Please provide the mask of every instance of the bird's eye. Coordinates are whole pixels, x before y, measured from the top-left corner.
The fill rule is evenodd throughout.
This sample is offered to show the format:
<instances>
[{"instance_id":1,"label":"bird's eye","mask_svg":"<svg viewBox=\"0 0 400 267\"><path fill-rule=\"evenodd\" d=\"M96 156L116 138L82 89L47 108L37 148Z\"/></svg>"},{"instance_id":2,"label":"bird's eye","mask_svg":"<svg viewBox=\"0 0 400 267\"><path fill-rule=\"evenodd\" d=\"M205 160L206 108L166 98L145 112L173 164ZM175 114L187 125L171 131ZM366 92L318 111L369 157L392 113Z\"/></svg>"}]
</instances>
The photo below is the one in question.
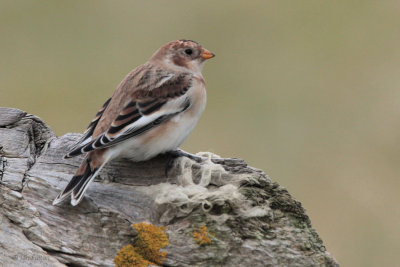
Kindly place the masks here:
<instances>
[{"instance_id":1,"label":"bird's eye","mask_svg":"<svg viewBox=\"0 0 400 267\"><path fill-rule=\"evenodd\" d=\"M193 53L192 49L186 49L185 52L187 55L191 55Z\"/></svg>"}]
</instances>

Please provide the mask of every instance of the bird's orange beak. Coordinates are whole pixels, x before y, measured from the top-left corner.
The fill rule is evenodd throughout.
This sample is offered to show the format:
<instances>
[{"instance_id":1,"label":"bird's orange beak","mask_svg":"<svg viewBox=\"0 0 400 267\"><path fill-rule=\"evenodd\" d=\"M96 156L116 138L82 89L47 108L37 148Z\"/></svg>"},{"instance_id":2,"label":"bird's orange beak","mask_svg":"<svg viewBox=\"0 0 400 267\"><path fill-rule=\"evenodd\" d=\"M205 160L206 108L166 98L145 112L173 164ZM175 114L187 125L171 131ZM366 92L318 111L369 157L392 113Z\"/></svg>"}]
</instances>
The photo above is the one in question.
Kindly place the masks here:
<instances>
[{"instance_id":1,"label":"bird's orange beak","mask_svg":"<svg viewBox=\"0 0 400 267\"><path fill-rule=\"evenodd\" d=\"M214 57L216 55L212 53L208 50L204 48L203 48L202 52L200 56L204 59L209 59Z\"/></svg>"}]
</instances>

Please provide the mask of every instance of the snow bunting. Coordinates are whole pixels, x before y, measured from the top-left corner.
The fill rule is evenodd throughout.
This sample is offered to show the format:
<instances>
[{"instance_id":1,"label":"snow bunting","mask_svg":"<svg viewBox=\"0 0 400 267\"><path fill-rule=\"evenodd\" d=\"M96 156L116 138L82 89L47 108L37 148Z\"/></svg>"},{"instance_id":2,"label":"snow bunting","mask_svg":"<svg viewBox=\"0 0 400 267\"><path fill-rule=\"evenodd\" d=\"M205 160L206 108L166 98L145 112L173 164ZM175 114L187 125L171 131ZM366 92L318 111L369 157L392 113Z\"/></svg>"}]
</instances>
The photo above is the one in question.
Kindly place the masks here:
<instances>
[{"instance_id":1,"label":"snow bunting","mask_svg":"<svg viewBox=\"0 0 400 267\"><path fill-rule=\"evenodd\" d=\"M68 158L87 153L82 163L69 183L53 202L55 206L71 194L71 203L74 207L81 201L89 185L107 162L118 157L123 157L136 161L143 161L164 153L169 152L176 156L188 156L194 158L189 154L177 149L186 139L197 123L206 105L206 93L205 82L201 73L204 61L213 57L213 53L202 47L199 43L189 40L177 40L166 44L156 51L146 63L136 68L123 79L111 97L104 104L91 122L81 138L64 158Z\"/></svg>"}]
</instances>

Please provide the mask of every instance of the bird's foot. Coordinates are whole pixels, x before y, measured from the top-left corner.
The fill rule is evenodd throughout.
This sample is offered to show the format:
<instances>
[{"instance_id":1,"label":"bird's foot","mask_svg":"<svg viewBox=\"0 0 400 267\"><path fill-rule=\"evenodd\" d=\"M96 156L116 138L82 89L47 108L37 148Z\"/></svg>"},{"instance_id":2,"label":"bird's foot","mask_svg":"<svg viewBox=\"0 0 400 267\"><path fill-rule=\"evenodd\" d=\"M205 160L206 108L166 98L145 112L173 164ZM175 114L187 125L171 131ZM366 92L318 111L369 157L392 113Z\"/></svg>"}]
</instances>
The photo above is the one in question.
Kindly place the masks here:
<instances>
[{"instance_id":1,"label":"bird's foot","mask_svg":"<svg viewBox=\"0 0 400 267\"><path fill-rule=\"evenodd\" d=\"M166 154L170 155L170 158L167 164L165 171L165 175L168 179L168 172L172 167L175 160L179 157L186 157L197 162L197 163L201 163L202 161L206 159L207 158L197 156L193 154L191 154L180 149L176 149L178 150L173 150L166 153Z\"/></svg>"},{"instance_id":2,"label":"bird's foot","mask_svg":"<svg viewBox=\"0 0 400 267\"><path fill-rule=\"evenodd\" d=\"M205 158L197 156L193 154L191 154L180 149L176 149L178 150L175 150L167 152L169 154L175 159L179 157L186 157L197 162L198 163L202 162Z\"/></svg>"}]
</instances>

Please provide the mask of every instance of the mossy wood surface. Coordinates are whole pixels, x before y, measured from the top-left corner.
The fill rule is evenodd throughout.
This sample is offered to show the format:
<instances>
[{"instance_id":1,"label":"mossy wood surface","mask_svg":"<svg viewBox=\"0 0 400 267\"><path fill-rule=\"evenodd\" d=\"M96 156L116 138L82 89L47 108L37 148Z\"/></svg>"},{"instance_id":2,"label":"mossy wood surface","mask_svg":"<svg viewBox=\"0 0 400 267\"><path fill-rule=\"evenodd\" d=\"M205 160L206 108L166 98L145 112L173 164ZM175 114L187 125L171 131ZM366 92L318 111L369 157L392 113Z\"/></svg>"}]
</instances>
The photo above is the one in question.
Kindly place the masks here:
<instances>
[{"instance_id":1,"label":"mossy wood surface","mask_svg":"<svg viewBox=\"0 0 400 267\"><path fill-rule=\"evenodd\" d=\"M0 266L114 266L113 259L122 247L131 243L137 233L130 225L143 222L148 222L158 226L165 226L170 244L163 251L168 252L162 266L338 266L337 262L325 249L321 240L313 228L300 202L296 201L284 188L274 182L261 171L248 166L243 160L220 158L216 155L204 153L209 159L199 164L186 159L176 160L166 179L164 172L169 158L164 155L146 162L135 163L125 160L117 160L108 164L88 190L85 199L75 208L66 202L59 206L53 206L52 201L78 168L82 158L63 159L63 155L79 138L81 134L67 134L58 138L39 118L16 109L0 108ZM201 243L194 238L205 225L207 230L207 242Z\"/></svg>"}]
</instances>

